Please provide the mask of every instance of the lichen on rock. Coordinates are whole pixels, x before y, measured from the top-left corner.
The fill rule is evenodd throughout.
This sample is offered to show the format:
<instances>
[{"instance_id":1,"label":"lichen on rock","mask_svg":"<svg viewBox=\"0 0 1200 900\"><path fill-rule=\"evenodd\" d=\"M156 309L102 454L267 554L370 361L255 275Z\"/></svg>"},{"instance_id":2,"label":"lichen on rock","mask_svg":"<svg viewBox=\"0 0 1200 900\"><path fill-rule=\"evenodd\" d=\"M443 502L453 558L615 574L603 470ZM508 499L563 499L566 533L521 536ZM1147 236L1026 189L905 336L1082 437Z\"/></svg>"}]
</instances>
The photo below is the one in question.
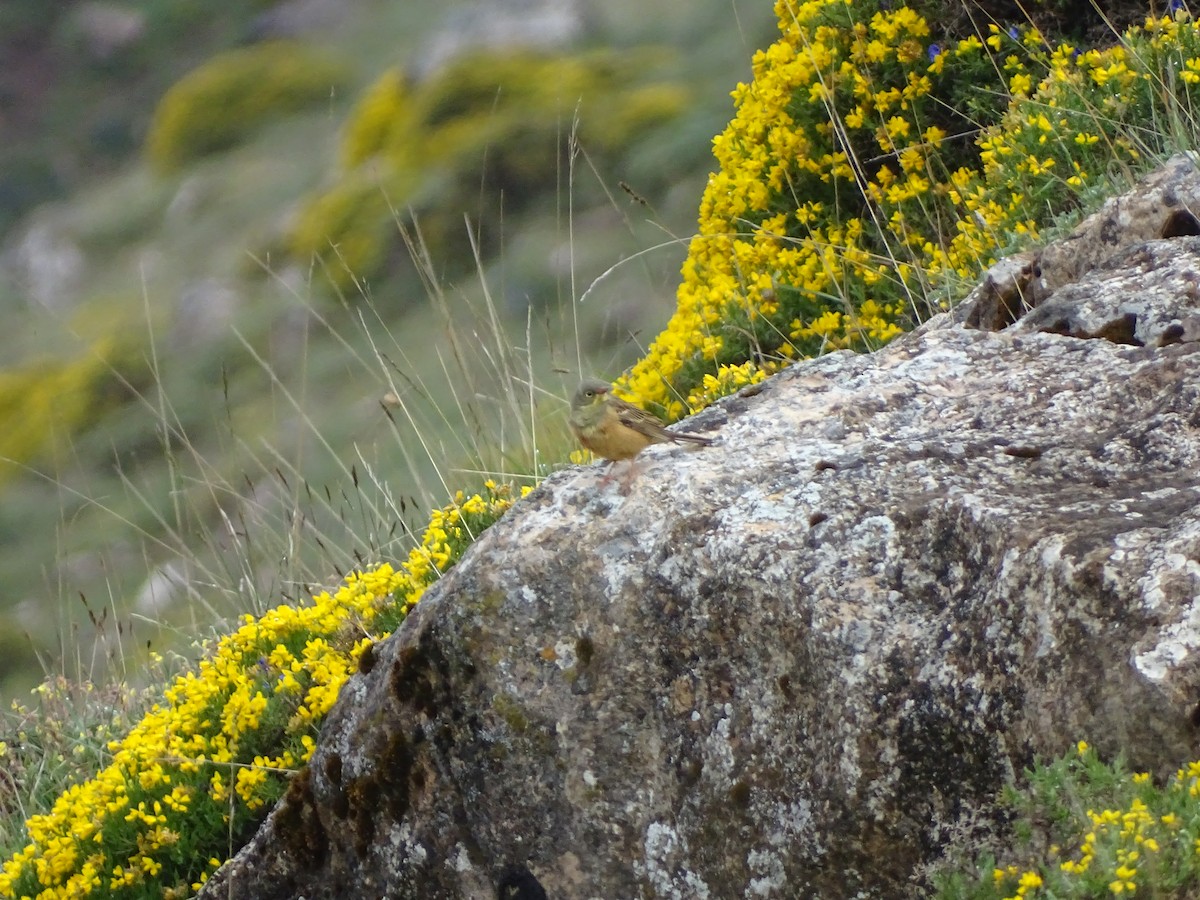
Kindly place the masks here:
<instances>
[{"instance_id":1,"label":"lichen on rock","mask_svg":"<svg viewBox=\"0 0 1200 900\"><path fill-rule=\"evenodd\" d=\"M249 845L207 883L203 897L486 897L519 884L555 898L800 896L893 898L926 895L925 872L951 849L984 835L1004 837L998 790L1036 756L1059 756L1084 737L1103 754L1124 753L1139 770L1170 772L1194 750L1200 631L1193 622L1200 546L1200 346L1189 340L1118 342L1015 326L996 332L967 329L950 313L872 354L841 352L799 364L699 414L688 425L718 439L708 448L650 447L628 496L605 484L596 467L572 468L552 476L481 538L347 684L327 721L306 775ZM1192 294L1137 287L1156 271L1130 263L1161 251L1141 238L1089 271L1086 293L1059 284L1044 301L1120 305L1130 297L1165 330L1195 314ZM1200 267L1200 245L1187 236L1170 239L1178 267Z\"/></svg>"}]
</instances>

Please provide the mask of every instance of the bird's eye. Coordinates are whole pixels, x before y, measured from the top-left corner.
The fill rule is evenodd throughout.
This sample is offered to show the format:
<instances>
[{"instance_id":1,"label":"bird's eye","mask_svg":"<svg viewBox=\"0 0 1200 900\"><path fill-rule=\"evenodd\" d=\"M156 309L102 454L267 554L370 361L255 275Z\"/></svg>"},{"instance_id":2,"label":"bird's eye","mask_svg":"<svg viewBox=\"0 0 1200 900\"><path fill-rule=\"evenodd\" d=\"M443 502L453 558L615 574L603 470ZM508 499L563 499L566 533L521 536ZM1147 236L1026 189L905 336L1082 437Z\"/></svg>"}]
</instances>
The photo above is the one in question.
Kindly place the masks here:
<instances>
[{"instance_id":1,"label":"bird's eye","mask_svg":"<svg viewBox=\"0 0 1200 900\"><path fill-rule=\"evenodd\" d=\"M593 390L589 390L587 391L586 392L586 396L590 398L595 396L595 392Z\"/></svg>"}]
</instances>

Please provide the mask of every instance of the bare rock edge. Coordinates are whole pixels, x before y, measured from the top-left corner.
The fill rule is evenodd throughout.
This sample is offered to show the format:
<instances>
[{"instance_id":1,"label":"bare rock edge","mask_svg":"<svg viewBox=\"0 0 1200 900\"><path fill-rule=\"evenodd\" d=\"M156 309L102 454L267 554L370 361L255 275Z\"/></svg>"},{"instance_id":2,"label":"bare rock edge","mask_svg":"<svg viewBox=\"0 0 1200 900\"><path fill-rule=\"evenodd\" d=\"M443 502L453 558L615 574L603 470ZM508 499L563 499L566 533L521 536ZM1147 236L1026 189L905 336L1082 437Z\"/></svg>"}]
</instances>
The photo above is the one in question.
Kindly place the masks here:
<instances>
[{"instance_id":1,"label":"bare rock edge","mask_svg":"<svg viewBox=\"0 0 1200 900\"><path fill-rule=\"evenodd\" d=\"M312 759L252 841L205 885L203 898L553 898L916 897L928 894L928 872L949 850L1006 833L997 791L1034 758L1060 755L1079 740L1163 774L1197 754L1200 675L1200 237L1163 221L1200 208L1200 178L1191 159L1179 156L1054 245L995 266L965 306L872 354L837 353L800 364L693 417L684 427L716 437L712 448L650 447L627 496L594 465L558 471L486 533L341 691Z\"/></svg>"}]
</instances>

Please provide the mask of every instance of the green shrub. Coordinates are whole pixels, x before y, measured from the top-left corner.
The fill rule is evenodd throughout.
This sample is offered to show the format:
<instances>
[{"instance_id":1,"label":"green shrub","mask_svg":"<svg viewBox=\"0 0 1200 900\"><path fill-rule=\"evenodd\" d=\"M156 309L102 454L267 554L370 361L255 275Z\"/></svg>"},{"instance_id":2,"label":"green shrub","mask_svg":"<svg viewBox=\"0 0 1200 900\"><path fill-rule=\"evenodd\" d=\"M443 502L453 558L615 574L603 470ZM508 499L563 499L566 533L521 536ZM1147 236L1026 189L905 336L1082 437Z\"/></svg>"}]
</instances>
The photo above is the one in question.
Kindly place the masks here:
<instances>
[{"instance_id":1,"label":"green shrub","mask_svg":"<svg viewBox=\"0 0 1200 900\"><path fill-rule=\"evenodd\" d=\"M1163 898L1192 898L1200 885L1200 762L1188 762L1167 780L1156 782L1149 773L1131 773L1120 758L1111 763L1102 762L1086 742L1079 742L1074 752L1025 773L1022 787L1007 789L1004 797L1013 814L1013 846L996 856L986 852L964 872L948 866L934 875L938 900L1086 900L1124 895Z\"/></svg>"},{"instance_id":2,"label":"green shrub","mask_svg":"<svg viewBox=\"0 0 1200 900\"><path fill-rule=\"evenodd\" d=\"M269 42L220 54L183 78L167 91L156 109L146 142L146 153L151 163L162 171L171 172L203 156L233 146L266 119L326 101L347 78L344 68L326 55L296 42Z\"/></svg>"},{"instance_id":3,"label":"green shrub","mask_svg":"<svg viewBox=\"0 0 1200 900\"><path fill-rule=\"evenodd\" d=\"M381 182L367 174L355 173L313 199L303 208L292 223L287 240L287 250L301 259L319 258L325 260L333 281L344 287L349 286L356 275L376 271L383 260L388 240L387 230L388 214L387 195L391 193Z\"/></svg>"}]
</instances>

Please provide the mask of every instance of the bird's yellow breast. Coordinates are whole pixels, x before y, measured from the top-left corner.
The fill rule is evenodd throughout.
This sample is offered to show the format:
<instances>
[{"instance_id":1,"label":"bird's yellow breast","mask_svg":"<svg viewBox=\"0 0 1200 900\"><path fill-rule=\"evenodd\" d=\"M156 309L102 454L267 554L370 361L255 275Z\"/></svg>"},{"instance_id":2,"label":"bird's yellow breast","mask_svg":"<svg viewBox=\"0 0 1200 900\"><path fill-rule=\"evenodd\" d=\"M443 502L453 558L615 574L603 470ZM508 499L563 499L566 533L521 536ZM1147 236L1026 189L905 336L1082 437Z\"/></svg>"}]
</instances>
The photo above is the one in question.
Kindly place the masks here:
<instances>
[{"instance_id":1,"label":"bird's yellow breast","mask_svg":"<svg viewBox=\"0 0 1200 900\"><path fill-rule=\"evenodd\" d=\"M617 416L615 414L606 416L597 424L588 426L575 425L574 430L581 445L599 457L612 460L625 460L633 458L652 442L648 436L622 424Z\"/></svg>"}]
</instances>

